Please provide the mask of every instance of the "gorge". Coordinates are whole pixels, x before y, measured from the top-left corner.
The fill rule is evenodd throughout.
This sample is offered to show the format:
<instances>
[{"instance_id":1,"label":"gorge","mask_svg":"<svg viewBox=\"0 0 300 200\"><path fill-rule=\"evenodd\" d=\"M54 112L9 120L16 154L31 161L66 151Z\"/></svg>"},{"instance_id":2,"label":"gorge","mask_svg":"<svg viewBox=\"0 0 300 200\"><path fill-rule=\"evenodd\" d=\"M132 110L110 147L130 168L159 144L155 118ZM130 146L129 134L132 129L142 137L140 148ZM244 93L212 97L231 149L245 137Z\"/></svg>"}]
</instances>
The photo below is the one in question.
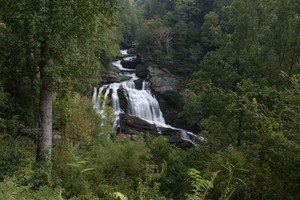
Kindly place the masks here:
<instances>
[{"instance_id":1,"label":"gorge","mask_svg":"<svg viewBox=\"0 0 300 200\"><path fill-rule=\"evenodd\" d=\"M103 110L105 106L103 99L110 98L110 104L114 110L114 116L115 114L113 125L114 129L120 134L131 135L136 135L139 133L149 133L153 135L162 135L168 138L169 142L183 148L185 148L194 144L193 140L195 136L193 133L182 129L173 127L167 124L166 123L158 101L157 100L151 90L151 81L149 76L145 76L145 78L139 78L136 74L136 55L128 53L128 50L121 50L121 56L119 56L118 60L112 62L112 65L119 71L119 75L123 78L116 79L107 84L105 84L98 88L94 88L93 99L93 103L94 107L100 115L103 115ZM118 82L115 80L121 80Z\"/></svg>"}]
</instances>

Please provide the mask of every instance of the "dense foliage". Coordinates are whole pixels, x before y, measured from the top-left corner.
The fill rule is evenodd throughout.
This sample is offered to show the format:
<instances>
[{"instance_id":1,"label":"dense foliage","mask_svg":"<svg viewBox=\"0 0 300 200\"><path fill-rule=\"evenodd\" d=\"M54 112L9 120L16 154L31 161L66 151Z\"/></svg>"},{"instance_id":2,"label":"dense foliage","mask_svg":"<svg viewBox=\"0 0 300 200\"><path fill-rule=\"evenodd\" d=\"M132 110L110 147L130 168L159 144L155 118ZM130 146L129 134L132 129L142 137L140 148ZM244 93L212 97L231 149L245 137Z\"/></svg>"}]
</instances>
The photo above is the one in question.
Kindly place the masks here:
<instances>
[{"instance_id":1,"label":"dense foliage","mask_svg":"<svg viewBox=\"0 0 300 200\"><path fill-rule=\"evenodd\" d=\"M296 0L176 0L130 0L108 1L76 0L68 2L42 0L17 2L8 0L0 0L0 191L0 199L195 199L298 199L300 195L300 59L300 2ZM99 83L100 70L108 67L112 58L118 54L119 45L130 46L132 41L136 42L138 52L146 65L168 68L172 73L187 80L188 87L181 115L205 140L197 141L198 145L185 151L169 144L166 139L140 136L134 139L116 135L111 125L112 111L108 106L105 119L99 116L92 107L90 98L91 88ZM53 107L52 156L46 165L36 162L38 143L41 132L40 110L44 88L54 94L51 103Z\"/></svg>"}]
</instances>

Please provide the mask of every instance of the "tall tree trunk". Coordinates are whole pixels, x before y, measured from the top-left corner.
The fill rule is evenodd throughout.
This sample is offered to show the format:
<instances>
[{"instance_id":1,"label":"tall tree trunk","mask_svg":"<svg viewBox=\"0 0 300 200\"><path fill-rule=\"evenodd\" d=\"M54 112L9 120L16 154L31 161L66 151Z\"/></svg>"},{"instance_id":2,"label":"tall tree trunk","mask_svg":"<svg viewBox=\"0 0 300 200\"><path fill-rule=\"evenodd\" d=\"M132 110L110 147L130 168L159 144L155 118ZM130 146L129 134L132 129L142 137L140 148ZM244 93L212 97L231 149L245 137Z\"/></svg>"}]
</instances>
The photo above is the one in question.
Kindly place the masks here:
<instances>
[{"instance_id":1,"label":"tall tree trunk","mask_svg":"<svg viewBox=\"0 0 300 200\"><path fill-rule=\"evenodd\" d=\"M52 85L53 80L48 70L50 68L53 66L53 60L51 59L49 49L47 43L43 43L42 48L42 61L40 64L40 77L41 81L40 92L40 103L39 110L40 124L41 132L39 137L37 157L37 161L44 163L51 163L52 137L52 102L53 98Z\"/></svg>"}]
</instances>

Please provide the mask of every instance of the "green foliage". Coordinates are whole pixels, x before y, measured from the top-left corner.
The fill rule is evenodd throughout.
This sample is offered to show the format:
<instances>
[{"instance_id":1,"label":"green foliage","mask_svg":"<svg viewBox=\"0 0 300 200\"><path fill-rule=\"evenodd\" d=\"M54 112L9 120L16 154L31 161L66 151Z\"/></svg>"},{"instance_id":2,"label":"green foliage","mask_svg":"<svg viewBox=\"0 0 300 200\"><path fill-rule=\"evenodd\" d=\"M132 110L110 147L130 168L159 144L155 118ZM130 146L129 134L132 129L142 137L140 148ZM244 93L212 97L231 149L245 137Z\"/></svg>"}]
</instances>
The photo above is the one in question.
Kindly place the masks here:
<instances>
[{"instance_id":1,"label":"green foliage","mask_svg":"<svg viewBox=\"0 0 300 200\"><path fill-rule=\"evenodd\" d=\"M223 179L223 174L221 170L214 189L210 194L210 198L214 199L231 195L231 199L292 199L297 193L295 187L298 183L291 177L280 175L287 174L297 166L298 155L293 154L299 150L298 130L298 115L291 110L298 110L297 81L293 78L298 77L299 69L294 67L300 63L296 58L299 53L298 49L289 45L297 36L292 35L300 28L292 23L300 19L294 14L300 4L292 1L286 4L281 1L271 1L235 1L222 7L215 7L213 11L206 14L202 28L202 39L210 50L203 59L199 72L195 73L193 79L189 85L190 91L182 114L189 119L190 124L196 124L202 129L201 133L206 137L209 150L215 154L208 163L208 174L223 168L228 171L231 182ZM235 177L240 178L246 184L238 184ZM293 155L293 159L286 160L288 152ZM289 8L285 13L281 9L283 5ZM284 37L278 30L286 30ZM220 166L211 168L217 163L224 163ZM299 177L298 172L292 175ZM226 153L220 154L224 149ZM253 175L246 177L248 173ZM281 161L285 162L284 166Z\"/></svg>"},{"instance_id":2,"label":"green foliage","mask_svg":"<svg viewBox=\"0 0 300 200\"><path fill-rule=\"evenodd\" d=\"M209 190L213 188L213 183L219 172L218 171L213 173L213 175L210 181L203 178L198 170L191 168L193 169L190 169L188 174L191 179L192 179L192 183L191 183L193 194L187 194L187 199L190 200L195 200L197 199L204 200L208 194Z\"/></svg>"},{"instance_id":3,"label":"green foliage","mask_svg":"<svg viewBox=\"0 0 300 200\"><path fill-rule=\"evenodd\" d=\"M183 98L184 97L176 92L172 91L166 91L164 94L166 101L166 103L175 107L180 108L182 107L184 102Z\"/></svg>"},{"instance_id":4,"label":"green foliage","mask_svg":"<svg viewBox=\"0 0 300 200\"><path fill-rule=\"evenodd\" d=\"M245 195L247 172L246 168L250 167L246 165L246 160L243 154L235 149L231 146L228 146L224 152L218 152L213 155L205 170L208 175L218 170L218 176L214 184L214 188L212 193L208 195L211 199L237 199L241 198L245 199L247 198Z\"/></svg>"},{"instance_id":5,"label":"green foliage","mask_svg":"<svg viewBox=\"0 0 300 200\"><path fill-rule=\"evenodd\" d=\"M153 164L152 165L148 164L147 166L146 164L145 179L145 180L139 182L138 191L139 199L154 199L163 200L167 199L161 194L160 190L160 186L159 179L161 175L161 173L163 172L159 171L159 167L157 165Z\"/></svg>"},{"instance_id":6,"label":"green foliage","mask_svg":"<svg viewBox=\"0 0 300 200\"><path fill-rule=\"evenodd\" d=\"M3 83L10 96L12 103L10 114L7 118L20 119L20 124L31 129L41 127L39 139L38 155L36 159L49 161L51 157L52 117L52 95L55 91L61 93L71 90L84 93L97 83L101 64L104 65L110 63L111 57L118 53L118 38L113 30L113 14L117 9L115 0L107 1L79 1L70 2L50 1L43 1L31 2L27 1L16 3L12 1L1 1L1 13L0 17L1 21L5 26L1 26L1 40L3 37L3 42L1 42L1 49L6 51L1 57L1 79L3 76ZM14 134L22 134L23 128L16 125L17 130L8 130ZM81 133L83 128L88 127L77 127ZM18 124L13 121L12 124Z\"/></svg>"},{"instance_id":7,"label":"green foliage","mask_svg":"<svg viewBox=\"0 0 300 200\"><path fill-rule=\"evenodd\" d=\"M147 19L157 18L162 17L166 14L166 12L173 9L175 4L174 5L175 1L161 0L146 0L142 1L142 0L139 2L138 0L137 4L140 6L142 6L143 12L143 17Z\"/></svg>"},{"instance_id":8,"label":"green foliage","mask_svg":"<svg viewBox=\"0 0 300 200\"><path fill-rule=\"evenodd\" d=\"M53 188L55 189L45 186L44 186L35 191L30 189L28 186L24 186L20 185L16 181L12 179L8 179L3 182L0 182L0 199L19 200L46 200L50 199L57 200L61 200L63 199L61 195L63 189L59 188Z\"/></svg>"},{"instance_id":9,"label":"green foliage","mask_svg":"<svg viewBox=\"0 0 300 200\"><path fill-rule=\"evenodd\" d=\"M241 199L239 198L248 199L245 195L245 191L241 192L246 189L246 184L243 179L246 179L246 175L247 171L242 167L246 167L245 159L241 153L237 151L230 145L225 152L219 152L213 155L211 159L207 164L205 171L204 177L198 170L192 168L189 172L189 176L192 180L191 184L192 188L192 193L187 195L187 199L218 199L222 200L229 199ZM210 180L206 179L205 177L208 177L211 176Z\"/></svg>"},{"instance_id":10,"label":"green foliage","mask_svg":"<svg viewBox=\"0 0 300 200\"><path fill-rule=\"evenodd\" d=\"M137 31L137 38L138 48L137 46L138 51L142 53L145 57L145 59L147 59L153 62L159 63L160 62L166 63L169 61L167 60L170 52L170 47L172 38L171 33L172 35L172 28L164 26L164 21L160 19L153 19L143 22Z\"/></svg>"},{"instance_id":11,"label":"green foliage","mask_svg":"<svg viewBox=\"0 0 300 200\"><path fill-rule=\"evenodd\" d=\"M201 1L189 0L181 1L177 4L170 1L160 1L158 2L151 0L139 1L137 3L139 8L143 11L140 18L144 19L139 21L140 27L137 31L136 37L137 43L137 49L148 65L155 63L159 67L161 66L166 67L174 73L188 78L197 67L199 62L207 50L205 48L204 44L199 36L201 35L201 27L203 23L204 14L211 9L211 1Z\"/></svg>"},{"instance_id":12,"label":"green foliage","mask_svg":"<svg viewBox=\"0 0 300 200\"><path fill-rule=\"evenodd\" d=\"M117 17L120 22L118 26L118 30L121 38L121 46L125 47L127 46L131 46L131 44L135 39L135 35L137 28L138 19L137 14L137 10L132 0L119 0L120 7L121 7L117 15Z\"/></svg>"},{"instance_id":13,"label":"green foliage","mask_svg":"<svg viewBox=\"0 0 300 200\"><path fill-rule=\"evenodd\" d=\"M112 142L106 135L102 135L99 139L96 138L92 144L75 152L64 153L64 159L60 159L59 157L54 157L55 161L55 170L54 172L58 178L64 176L61 183L66 192L64 195L68 197L93 196L104 198L108 198L112 194L117 191L131 198L137 197L137 192L140 182L142 182L145 176L146 164L148 161L149 154L147 149L142 141L130 142Z\"/></svg>"},{"instance_id":14,"label":"green foliage","mask_svg":"<svg viewBox=\"0 0 300 200\"><path fill-rule=\"evenodd\" d=\"M175 199L179 199L183 198L184 191L187 189L188 185L186 177L187 168L183 162L183 155L179 149L169 144L167 140L161 137L153 138L153 139L149 138L146 141L151 153L154 164L158 166L158 170L161 171L159 179L160 186L160 190L164 196L170 197Z\"/></svg>"},{"instance_id":15,"label":"green foliage","mask_svg":"<svg viewBox=\"0 0 300 200\"><path fill-rule=\"evenodd\" d=\"M33 199L39 200L50 199L62 199L61 195L62 189L57 187L53 188L50 186L46 186L52 184L51 176L47 171L35 166L35 146L33 142L29 139L25 137L20 137L12 138L7 136L5 137L1 137L0 144L1 142L0 149L1 154L0 157L0 167L1 171L0 176L0 199L22 199L26 200Z\"/></svg>"},{"instance_id":16,"label":"green foliage","mask_svg":"<svg viewBox=\"0 0 300 200\"><path fill-rule=\"evenodd\" d=\"M0 70L1 86L10 100L5 109L7 115L3 116L1 111L1 120L4 116L8 120L17 118L17 124L25 125L27 129L31 129L35 128L38 122L39 92L41 84L41 80L44 76L41 75L40 67L48 60L53 61L53 67L45 71L51 90L64 91L71 86L76 92L85 93L94 85L98 83L99 69L101 65L106 66L114 56L118 54L118 45L119 39L116 32L112 26L113 18L112 14L116 11L116 1L99 1L95 2L89 1L74 1L70 3L55 1L19 2L1 1L1 36L0 49L1 53L0 60L1 65ZM51 54L45 57L45 48L48 48ZM9 133L15 130L8 130ZM24 130L18 130L18 133Z\"/></svg>"},{"instance_id":17,"label":"green foliage","mask_svg":"<svg viewBox=\"0 0 300 200\"><path fill-rule=\"evenodd\" d=\"M0 141L0 181L4 181L5 177L9 177L22 172L22 169L27 167L30 166L32 157L35 154L31 151L34 150L33 145L31 141L24 137L16 138L11 138L8 136L1 136Z\"/></svg>"},{"instance_id":18,"label":"green foliage","mask_svg":"<svg viewBox=\"0 0 300 200\"><path fill-rule=\"evenodd\" d=\"M294 0L252 0L217 0L205 1L191 0L173 1L143 0L133 1L129 0L111 1L24 1L17 2L0 0L0 183L0 199L114 199L231 199L294 199L299 192L300 144L299 127L300 123L299 30L299 2ZM98 81L99 69L109 65L113 57L118 54L118 42L125 46L130 44L136 38L138 52L147 64L166 67L172 72L191 80L182 116L206 138L199 146L184 151L173 146L161 137L131 140L116 136L111 125L113 112L108 108L101 117L93 108L89 98L84 96ZM34 165L38 117L39 91L43 78L40 69L44 61L53 60L53 67L45 71L50 90L55 91L54 110L54 121L53 169ZM168 91L166 101L177 106L182 106L181 97ZM45 46L50 50L48 56L44 52Z\"/></svg>"},{"instance_id":19,"label":"green foliage","mask_svg":"<svg viewBox=\"0 0 300 200\"><path fill-rule=\"evenodd\" d=\"M57 94L54 104L54 126L57 131L58 137L61 137L64 142L76 143L80 141L83 142L87 142L91 140L94 135L99 135L101 131L101 127L100 125L103 121L93 108L91 101L87 97L82 97L76 93L72 93L69 89L62 94ZM107 115L107 120L111 119L109 115Z\"/></svg>"},{"instance_id":20,"label":"green foliage","mask_svg":"<svg viewBox=\"0 0 300 200\"><path fill-rule=\"evenodd\" d=\"M7 99L8 101L7 95L4 91L1 82L0 83L0 109L3 110L7 107ZM6 127L6 120L4 115L5 114L1 112L0 115L0 133L2 133L3 134Z\"/></svg>"},{"instance_id":21,"label":"green foliage","mask_svg":"<svg viewBox=\"0 0 300 200\"><path fill-rule=\"evenodd\" d=\"M128 198L123 194L119 192L114 192L112 196L113 196L114 199L121 200L128 200Z\"/></svg>"}]
</instances>

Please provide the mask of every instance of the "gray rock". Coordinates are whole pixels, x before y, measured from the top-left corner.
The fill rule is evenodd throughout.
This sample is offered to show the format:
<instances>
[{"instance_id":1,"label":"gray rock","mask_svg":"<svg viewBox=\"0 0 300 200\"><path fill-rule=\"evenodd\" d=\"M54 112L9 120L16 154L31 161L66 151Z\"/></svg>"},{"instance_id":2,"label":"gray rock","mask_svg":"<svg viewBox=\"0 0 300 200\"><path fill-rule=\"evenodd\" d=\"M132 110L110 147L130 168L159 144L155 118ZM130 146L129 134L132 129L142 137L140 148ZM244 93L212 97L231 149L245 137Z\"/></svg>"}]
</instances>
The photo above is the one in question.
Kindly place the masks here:
<instances>
[{"instance_id":1,"label":"gray rock","mask_svg":"<svg viewBox=\"0 0 300 200\"><path fill-rule=\"evenodd\" d=\"M175 129L164 127L157 127L157 126L137 117L133 116L124 113L120 113L120 123L119 134L131 135L132 136L136 135L140 133L149 134L156 136L162 135L162 136L166 137L171 144L175 144L177 146L181 148L186 148L190 147L194 145L191 141L185 140L182 139L180 130L179 129Z\"/></svg>"},{"instance_id":2,"label":"gray rock","mask_svg":"<svg viewBox=\"0 0 300 200\"><path fill-rule=\"evenodd\" d=\"M167 69L149 66L148 69L150 73L149 73L151 77L151 84L155 91L161 93L163 93L169 91L178 91L180 87L181 83L179 79L174 75L170 73Z\"/></svg>"},{"instance_id":3,"label":"gray rock","mask_svg":"<svg viewBox=\"0 0 300 200\"><path fill-rule=\"evenodd\" d=\"M132 61L122 60L121 63L123 67L124 68L131 69L135 69L139 62L137 59L133 59Z\"/></svg>"},{"instance_id":4,"label":"gray rock","mask_svg":"<svg viewBox=\"0 0 300 200\"><path fill-rule=\"evenodd\" d=\"M135 135L142 132L145 133L149 133L153 135L158 135L158 133L157 129L155 125L148 122L137 117L133 116L123 113L121 113L120 116L120 132L124 134Z\"/></svg>"},{"instance_id":5,"label":"gray rock","mask_svg":"<svg viewBox=\"0 0 300 200\"><path fill-rule=\"evenodd\" d=\"M180 130L178 129L174 129L163 127L159 127L160 134L167 138L171 144L174 144L179 147L184 148L190 147L194 145L191 141L185 140L182 139Z\"/></svg>"},{"instance_id":6,"label":"gray rock","mask_svg":"<svg viewBox=\"0 0 300 200\"><path fill-rule=\"evenodd\" d=\"M129 76L120 75L118 72L114 71L110 71L109 73L103 73L101 76L101 84L108 84L116 82L120 82L124 81L129 80L132 78Z\"/></svg>"}]
</instances>

